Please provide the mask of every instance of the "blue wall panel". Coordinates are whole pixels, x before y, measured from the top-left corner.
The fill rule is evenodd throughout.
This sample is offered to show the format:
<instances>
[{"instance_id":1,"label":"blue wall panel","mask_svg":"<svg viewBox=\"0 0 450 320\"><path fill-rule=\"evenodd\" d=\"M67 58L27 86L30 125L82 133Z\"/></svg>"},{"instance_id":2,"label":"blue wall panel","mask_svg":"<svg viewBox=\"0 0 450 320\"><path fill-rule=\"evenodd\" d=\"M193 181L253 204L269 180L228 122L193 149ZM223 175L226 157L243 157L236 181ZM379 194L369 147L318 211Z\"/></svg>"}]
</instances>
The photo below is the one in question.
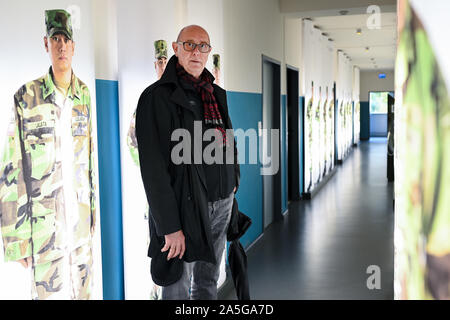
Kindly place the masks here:
<instances>
[{"instance_id":1,"label":"blue wall panel","mask_svg":"<svg viewBox=\"0 0 450 320\"><path fill-rule=\"evenodd\" d=\"M240 154L247 154L246 164L240 164L240 170L241 174L240 187L236 195L239 205L239 209L252 219L252 226L240 240L245 249L262 234L263 230L263 182L260 172L261 165L258 157L257 164L248 164L248 142L246 142L246 150L237 149ZM234 130L239 129L247 130L251 128L258 131L258 122L262 120L262 94L227 91L228 107ZM258 156L259 154L259 145L258 147Z\"/></svg>"},{"instance_id":2,"label":"blue wall panel","mask_svg":"<svg viewBox=\"0 0 450 320\"><path fill-rule=\"evenodd\" d=\"M122 215L121 180L119 123L118 90L118 81L96 80L97 129L98 143L99 191L100 197L100 207L102 255L103 298L106 300L124 300L123 251Z\"/></svg>"},{"instance_id":3,"label":"blue wall panel","mask_svg":"<svg viewBox=\"0 0 450 320\"><path fill-rule=\"evenodd\" d=\"M369 102L367 101L361 101L360 104L360 108L361 112L360 117L360 127L361 125L360 138L362 140L368 140L370 136L370 121Z\"/></svg>"}]
</instances>

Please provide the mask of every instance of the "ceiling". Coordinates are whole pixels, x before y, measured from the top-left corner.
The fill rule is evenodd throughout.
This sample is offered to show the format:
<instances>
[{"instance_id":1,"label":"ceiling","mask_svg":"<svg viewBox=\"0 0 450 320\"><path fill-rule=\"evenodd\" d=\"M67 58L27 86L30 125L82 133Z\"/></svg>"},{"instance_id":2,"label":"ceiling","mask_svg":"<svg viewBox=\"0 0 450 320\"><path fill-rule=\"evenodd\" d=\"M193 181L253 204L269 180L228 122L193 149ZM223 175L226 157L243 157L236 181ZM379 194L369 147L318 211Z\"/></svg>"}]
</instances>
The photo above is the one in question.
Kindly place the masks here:
<instances>
[{"instance_id":1,"label":"ceiling","mask_svg":"<svg viewBox=\"0 0 450 320\"><path fill-rule=\"evenodd\" d=\"M374 1L356 0L342 0L338 1L324 0L306 1L280 0L280 9L287 17L295 19L310 18L315 26L321 30L328 38L332 39L336 49L340 49L350 57L353 64L363 70L393 70L395 65L397 28L396 0ZM379 6L379 24L376 29L369 24L374 21L371 13L366 13L370 2ZM357 28L362 30L360 36L356 32ZM347 11L345 15L339 12L343 10Z\"/></svg>"}]
</instances>

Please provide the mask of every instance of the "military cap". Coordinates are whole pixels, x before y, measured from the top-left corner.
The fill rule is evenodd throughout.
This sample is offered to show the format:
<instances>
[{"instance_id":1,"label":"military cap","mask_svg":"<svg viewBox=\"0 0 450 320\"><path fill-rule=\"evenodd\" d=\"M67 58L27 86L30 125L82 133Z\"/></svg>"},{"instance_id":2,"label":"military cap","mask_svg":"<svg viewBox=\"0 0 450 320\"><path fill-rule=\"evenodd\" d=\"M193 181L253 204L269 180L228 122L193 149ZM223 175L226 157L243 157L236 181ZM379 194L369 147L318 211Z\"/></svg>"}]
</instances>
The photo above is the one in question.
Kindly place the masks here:
<instances>
[{"instance_id":1,"label":"military cap","mask_svg":"<svg viewBox=\"0 0 450 320\"><path fill-rule=\"evenodd\" d=\"M220 55L218 54L214 54L213 57L213 62L214 68L216 68L220 70Z\"/></svg>"},{"instance_id":2,"label":"military cap","mask_svg":"<svg viewBox=\"0 0 450 320\"><path fill-rule=\"evenodd\" d=\"M57 33L62 33L72 40L73 38L73 30L71 20L71 15L67 11L59 9L53 10L45 10L45 18L47 37L51 37Z\"/></svg>"},{"instance_id":3,"label":"military cap","mask_svg":"<svg viewBox=\"0 0 450 320\"><path fill-rule=\"evenodd\" d=\"M166 58L168 57L167 50L167 44L165 40L157 40L154 42L155 52L155 58L158 59L162 58Z\"/></svg>"}]
</instances>

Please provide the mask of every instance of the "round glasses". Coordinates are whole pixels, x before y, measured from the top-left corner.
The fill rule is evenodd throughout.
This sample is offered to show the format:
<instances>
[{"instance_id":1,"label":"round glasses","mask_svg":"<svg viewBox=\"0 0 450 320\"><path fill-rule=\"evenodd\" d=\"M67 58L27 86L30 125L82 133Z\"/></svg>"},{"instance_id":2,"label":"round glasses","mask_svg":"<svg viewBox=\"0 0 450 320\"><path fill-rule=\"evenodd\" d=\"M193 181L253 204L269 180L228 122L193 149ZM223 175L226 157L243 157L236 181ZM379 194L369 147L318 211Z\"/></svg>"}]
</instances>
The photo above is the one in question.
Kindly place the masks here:
<instances>
[{"instance_id":1,"label":"round glasses","mask_svg":"<svg viewBox=\"0 0 450 320\"><path fill-rule=\"evenodd\" d=\"M197 46L198 48L198 50L202 53L206 53L210 51L211 50L211 46L210 45L206 43L202 43L198 44L191 42L176 42L179 44L183 44L183 46L184 50L190 52L194 51Z\"/></svg>"}]
</instances>

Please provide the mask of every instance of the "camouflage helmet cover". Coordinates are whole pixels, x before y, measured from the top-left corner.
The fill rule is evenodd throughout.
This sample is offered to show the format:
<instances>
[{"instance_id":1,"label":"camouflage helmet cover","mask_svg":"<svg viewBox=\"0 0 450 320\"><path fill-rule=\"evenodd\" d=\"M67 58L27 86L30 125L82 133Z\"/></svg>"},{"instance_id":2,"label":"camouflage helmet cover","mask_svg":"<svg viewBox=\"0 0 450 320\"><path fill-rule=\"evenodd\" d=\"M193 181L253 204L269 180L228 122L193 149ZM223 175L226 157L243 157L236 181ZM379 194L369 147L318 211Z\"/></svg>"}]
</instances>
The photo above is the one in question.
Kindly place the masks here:
<instances>
[{"instance_id":1,"label":"camouflage helmet cover","mask_svg":"<svg viewBox=\"0 0 450 320\"><path fill-rule=\"evenodd\" d=\"M57 33L62 33L65 35L71 40L73 39L73 30L71 20L71 15L67 11L60 9L53 10L46 10L45 13L46 32L48 37L51 37Z\"/></svg>"},{"instance_id":2,"label":"camouflage helmet cover","mask_svg":"<svg viewBox=\"0 0 450 320\"><path fill-rule=\"evenodd\" d=\"M220 55L218 54L214 54L213 57L213 62L214 68L216 68L220 70Z\"/></svg>"},{"instance_id":3,"label":"camouflage helmet cover","mask_svg":"<svg viewBox=\"0 0 450 320\"><path fill-rule=\"evenodd\" d=\"M167 42L164 40L157 40L154 42L155 52L155 59L166 58L168 57L167 50Z\"/></svg>"}]
</instances>

